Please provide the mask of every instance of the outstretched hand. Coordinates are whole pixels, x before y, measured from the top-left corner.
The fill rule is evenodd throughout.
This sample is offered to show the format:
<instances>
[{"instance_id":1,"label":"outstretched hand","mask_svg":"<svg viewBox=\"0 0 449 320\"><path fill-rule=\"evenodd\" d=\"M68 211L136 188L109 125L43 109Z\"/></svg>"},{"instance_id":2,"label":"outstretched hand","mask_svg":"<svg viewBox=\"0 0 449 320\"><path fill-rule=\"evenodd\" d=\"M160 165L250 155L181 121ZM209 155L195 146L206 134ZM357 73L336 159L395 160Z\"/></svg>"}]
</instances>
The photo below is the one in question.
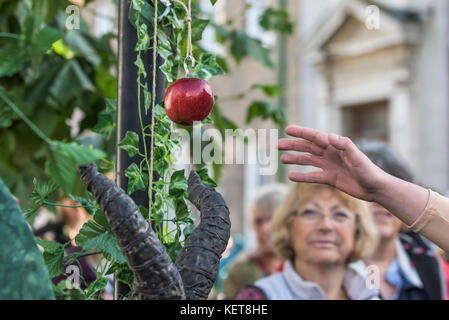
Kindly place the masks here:
<instances>
[{"instance_id":1,"label":"outstretched hand","mask_svg":"<svg viewBox=\"0 0 449 320\"><path fill-rule=\"evenodd\" d=\"M300 154L286 153L281 156L281 161L286 164L309 165L323 169L320 171L303 173L299 172L291 172L288 176L290 180L297 182L311 182L328 184L335 187L348 194L363 200L374 201L374 193L379 192L381 177L387 174L370 161L367 156L362 153L349 138L339 136L335 134L328 134L314 129L293 125L289 125L285 130L286 134L295 138L286 138L278 140L278 150L293 151L303 152Z\"/></svg>"}]
</instances>

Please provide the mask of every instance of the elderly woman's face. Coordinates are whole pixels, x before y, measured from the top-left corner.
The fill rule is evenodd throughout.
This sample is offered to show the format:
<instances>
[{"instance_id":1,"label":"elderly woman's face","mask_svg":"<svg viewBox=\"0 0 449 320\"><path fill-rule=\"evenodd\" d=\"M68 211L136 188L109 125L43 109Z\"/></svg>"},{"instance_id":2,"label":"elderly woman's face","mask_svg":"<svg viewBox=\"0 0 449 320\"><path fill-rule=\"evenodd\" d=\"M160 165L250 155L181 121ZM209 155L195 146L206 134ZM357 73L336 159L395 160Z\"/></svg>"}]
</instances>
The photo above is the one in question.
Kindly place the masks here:
<instances>
[{"instance_id":1,"label":"elderly woman's face","mask_svg":"<svg viewBox=\"0 0 449 320\"><path fill-rule=\"evenodd\" d=\"M336 195L332 191L324 190L318 193L305 204L297 209L296 213L292 220L291 231L292 246L296 257L302 261L308 263L326 264L345 263L354 249L355 244L356 224L356 218L355 214L345 207Z\"/></svg>"}]
</instances>

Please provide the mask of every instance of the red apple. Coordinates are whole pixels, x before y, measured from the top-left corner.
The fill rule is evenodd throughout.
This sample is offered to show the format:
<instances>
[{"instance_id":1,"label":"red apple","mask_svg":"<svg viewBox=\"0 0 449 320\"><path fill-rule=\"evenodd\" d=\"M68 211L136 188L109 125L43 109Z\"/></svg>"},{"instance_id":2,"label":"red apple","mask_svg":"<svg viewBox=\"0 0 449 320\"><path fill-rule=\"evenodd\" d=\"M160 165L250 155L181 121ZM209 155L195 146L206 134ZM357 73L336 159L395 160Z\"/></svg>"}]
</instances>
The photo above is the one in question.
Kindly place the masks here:
<instances>
[{"instance_id":1,"label":"red apple","mask_svg":"<svg viewBox=\"0 0 449 320\"><path fill-rule=\"evenodd\" d=\"M183 78L176 81L169 86L165 94L164 103L167 116L174 122L186 126L191 126L194 121L204 121L210 113L214 104L214 94L212 88L208 82L204 80L196 78Z\"/></svg>"}]
</instances>

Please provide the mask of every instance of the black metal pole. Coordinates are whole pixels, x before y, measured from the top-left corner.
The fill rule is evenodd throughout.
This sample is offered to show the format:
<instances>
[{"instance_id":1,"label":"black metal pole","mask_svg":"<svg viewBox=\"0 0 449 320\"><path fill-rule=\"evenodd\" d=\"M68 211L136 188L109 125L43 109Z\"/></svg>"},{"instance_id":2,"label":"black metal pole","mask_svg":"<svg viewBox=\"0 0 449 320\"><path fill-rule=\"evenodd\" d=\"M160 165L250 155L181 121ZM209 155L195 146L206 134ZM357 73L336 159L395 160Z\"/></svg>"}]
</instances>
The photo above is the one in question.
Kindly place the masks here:
<instances>
[{"instance_id":1,"label":"black metal pole","mask_svg":"<svg viewBox=\"0 0 449 320\"><path fill-rule=\"evenodd\" d=\"M133 24L129 21L128 16L131 3L129 0L119 0L118 56L118 97L117 120L117 144L125 137L127 131L133 131L139 134L139 148L143 154L143 138L140 125L138 112L137 75L138 68L134 63L137 57L137 52L134 51L137 41L137 33ZM137 155L131 159L125 151L117 147L116 184L126 191L128 182L124 171L134 162L138 164L140 161ZM157 61L156 94L156 103L163 101L165 81L164 77L159 68L161 64L159 56ZM147 79L141 80L148 82L148 88L152 89L153 52L151 50L142 55L142 58L148 75ZM141 191L136 191L131 196L137 205L142 205L148 208L149 199L147 192ZM115 281L114 298L116 300L121 299L129 293L128 286L118 281ZM151 124L151 107L147 115L145 114L143 89L141 91L141 108L143 123L144 126ZM151 140L148 136L146 142L149 147Z\"/></svg>"}]
</instances>

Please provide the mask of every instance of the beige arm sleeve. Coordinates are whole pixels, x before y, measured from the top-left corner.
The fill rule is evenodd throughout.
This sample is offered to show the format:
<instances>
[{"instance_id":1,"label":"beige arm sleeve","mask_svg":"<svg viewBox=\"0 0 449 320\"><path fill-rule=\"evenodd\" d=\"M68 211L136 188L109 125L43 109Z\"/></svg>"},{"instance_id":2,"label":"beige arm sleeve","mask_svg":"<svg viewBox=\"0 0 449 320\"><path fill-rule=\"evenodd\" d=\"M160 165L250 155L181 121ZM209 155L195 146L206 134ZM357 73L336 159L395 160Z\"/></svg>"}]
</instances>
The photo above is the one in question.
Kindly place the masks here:
<instances>
[{"instance_id":1,"label":"beige arm sleeve","mask_svg":"<svg viewBox=\"0 0 449 320\"><path fill-rule=\"evenodd\" d=\"M433 242L446 252L449 252L449 199L429 189L429 198L426 206L424 210L415 222L410 227L413 231L418 232Z\"/></svg>"}]
</instances>

